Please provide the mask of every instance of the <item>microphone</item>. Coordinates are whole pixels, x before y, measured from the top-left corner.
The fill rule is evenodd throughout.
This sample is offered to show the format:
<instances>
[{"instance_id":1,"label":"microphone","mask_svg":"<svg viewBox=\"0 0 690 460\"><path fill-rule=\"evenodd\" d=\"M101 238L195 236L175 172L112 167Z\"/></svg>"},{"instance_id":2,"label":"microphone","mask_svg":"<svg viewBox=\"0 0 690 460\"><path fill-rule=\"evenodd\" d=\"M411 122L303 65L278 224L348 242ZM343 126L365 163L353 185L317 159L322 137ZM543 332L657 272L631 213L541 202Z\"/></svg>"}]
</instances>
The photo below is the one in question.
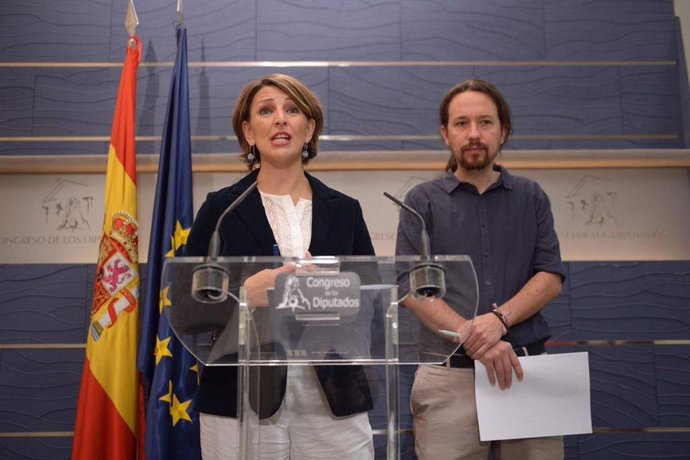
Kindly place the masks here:
<instances>
[{"instance_id":1,"label":"microphone","mask_svg":"<svg viewBox=\"0 0 690 460\"><path fill-rule=\"evenodd\" d=\"M421 246L420 254L422 261L410 270L409 276L410 290L415 298L442 298L445 294L446 290L445 275L445 270L442 266L431 261L430 250L430 241L425 222L422 216L415 210L388 193L384 192L385 196L400 206L400 207L416 216L421 221L421 230L420 234Z\"/></svg>"},{"instance_id":2,"label":"microphone","mask_svg":"<svg viewBox=\"0 0 690 460\"><path fill-rule=\"evenodd\" d=\"M209 242L208 253L204 263L194 268L192 276L192 295L195 300L204 303L220 303L227 299L229 290L229 280L230 274L228 270L217 262L221 248L221 243L219 231L221 224L226 216L239 206L245 199L257 186L256 180L236 199L228 206L218 218L213 232Z\"/></svg>"}]
</instances>

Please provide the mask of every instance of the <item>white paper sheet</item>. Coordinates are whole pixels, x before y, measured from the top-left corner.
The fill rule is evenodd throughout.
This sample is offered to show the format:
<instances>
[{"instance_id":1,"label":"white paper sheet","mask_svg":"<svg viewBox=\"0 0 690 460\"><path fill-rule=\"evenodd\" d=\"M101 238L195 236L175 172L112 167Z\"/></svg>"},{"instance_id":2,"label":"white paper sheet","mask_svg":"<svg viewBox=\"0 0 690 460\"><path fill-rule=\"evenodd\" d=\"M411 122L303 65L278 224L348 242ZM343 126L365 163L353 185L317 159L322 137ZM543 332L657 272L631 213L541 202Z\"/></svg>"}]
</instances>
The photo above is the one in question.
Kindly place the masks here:
<instances>
[{"instance_id":1,"label":"white paper sheet","mask_svg":"<svg viewBox=\"0 0 690 460\"><path fill-rule=\"evenodd\" d=\"M524 379L520 383L513 375L513 384L509 390L501 390L498 385L491 387L484 366L477 363L475 375L475 388L481 441L527 438L588 433L592 432L591 417L588 354L583 352L519 357L524 373Z\"/></svg>"}]
</instances>

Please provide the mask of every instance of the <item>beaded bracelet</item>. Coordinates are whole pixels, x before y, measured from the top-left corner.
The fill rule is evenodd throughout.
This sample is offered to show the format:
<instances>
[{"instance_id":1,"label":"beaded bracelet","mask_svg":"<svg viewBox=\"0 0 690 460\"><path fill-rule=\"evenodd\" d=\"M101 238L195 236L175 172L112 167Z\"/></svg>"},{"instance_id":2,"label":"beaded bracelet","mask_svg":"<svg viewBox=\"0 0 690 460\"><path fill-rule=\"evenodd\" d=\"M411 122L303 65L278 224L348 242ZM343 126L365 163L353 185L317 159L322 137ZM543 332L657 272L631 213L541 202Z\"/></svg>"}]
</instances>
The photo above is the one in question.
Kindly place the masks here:
<instances>
[{"instance_id":1,"label":"beaded bracelet","mask_svg":"<svg viewBox=\"0 0 690 460\"><path fill-rule=\"evenodd\" d=\"M497 304L494 303L492 306L493 308L491 312L492 313L497 316L497 317L501 322L505 329L504 335L506 335L507 334L509 330L509 326L507 321L502 311L498 308Z\"/></svg>"}]
</instances>

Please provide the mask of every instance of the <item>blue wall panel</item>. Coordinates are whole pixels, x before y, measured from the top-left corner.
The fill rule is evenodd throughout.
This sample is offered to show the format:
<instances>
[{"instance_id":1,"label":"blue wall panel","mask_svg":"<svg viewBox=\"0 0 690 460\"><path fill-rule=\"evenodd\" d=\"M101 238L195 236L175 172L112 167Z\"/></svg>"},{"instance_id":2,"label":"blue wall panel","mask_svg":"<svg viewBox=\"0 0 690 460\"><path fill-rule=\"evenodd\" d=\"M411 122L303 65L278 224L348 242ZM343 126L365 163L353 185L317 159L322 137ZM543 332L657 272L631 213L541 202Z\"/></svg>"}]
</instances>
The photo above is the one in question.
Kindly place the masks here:
<instances>
[{"instance_id":1,"label":"blue wall panel","mask_svg":"<svg viewBox=\"0 0 690 460\"><path fill-rule=\"evenodd\" d=\"M369 134L433 134L438 132L438 104L445 93L455 82L475 76L495 82L510 101L514 119L515 134L525 135L582 134L621 134L623 126L619 72L614 68L591 67L579 68L537 68L491 67L463 68L428 68L405 70L386 68L354 68L332 69L331 74L333 93L332 102L332 133ZM660 107L657 112L662 115Z\"/></svg>"},{"instance_id":2,"label":"blue wall panel","mask_svg":"<svg viewBox=\"0 0 690 460\"><path fill-rule=\"evenodd\" d=\"M346 143L336 144L324 143L324 149L395 149L443 148L438 139L438 103L449 87L459 80L475 76L495 81L510 100L514 118L514 137L508 148L561 147L570 135L612 135L633 134L674 135L681 130L679 108L671 102L679 98L674 67L625 69L597 67L572 68L458 67L422 67L402 69L391 67L295 68L291 73L311 86L323 102L326 115L325 134L386 135L432 135L432 140L402 144L398 141L377 141L364 146ZM35 136L109 136L120 68L83 69L41 69L37 72L33 113L27 107L34 95L26 89L15 96L16 88L6 90L5 100L11 103L18 97L19 115L12 109L0 111L8 121L7 125L22 127L16 134L11 128L4 131L9 135L31 132ZM285 70L280 68L194 68L190 69L190 104L192 132L195 136L233 136L229 118L235 99L244 83L267 73ZM171 69L141 67L138 78L137 134L156 138L162 130ZM0 149L19 154L53 153L108 152L101 142L27 143L0 144ZM205 146L194 144L196 152L229 151L237 144L221 141ZM566 136L565 140L535 141L519 139L526 136ZM155 153L158 149L153 142L141 142L140 153ZM630 147L630 140L610 140L610 147ZM680 147L681 138L666 141L671 146ZM644 84L645 77L655 84Z\"/></svg>"},{"instance_id":3,"label":"blue wall panel","mask_svg":"<svg viewBox=\"0 0 690 460\"><path fill-rule=\"evenodd\" d=\"M673 2L664 0L544 0L546 28L545 40L548 60L676 60L676 53L673 23L674 19Z\"/></svg>"},{"instance_id":4,"label":"blue wall panel","mask_svg":"<svg viewBox=\"0 0 690 460\"><path fill-rule=\"evenodd\" d=\"M339 68L330 70L331 92L329 97L331 134L383 135L420 134L438 134L437 109L440 100L448 86L447 81L454 81L455 69L408 69L403 72L399 69L386 67L370 68ZM444 75L445 84L435 83L440 80Z\"/></svg>"},{"instance_id":5,"label":"blue wall panel","mask_svg":"<svg viewBox=\"0 0 690 460\"><path fill-rule=\"evenodd\" d=\"M184 2L184 21L187 28L187 51L190 62L199 61L252 61L256 59L256 6L254 1L214 0L190 3ZM176 52L175 36L176 10L176 2L161 0L154 0L141 5L137 4L140 18L146 18L137 31L148 45L144 57L145 62L174 61ZM124 9L127 3L113 2L121 11L115 14L119 18L124 17ZM115 57L119 54L118 43L114 43L111 52ZM155 29L149 34L149 25L153 25ZM146 14L151 10L155 10L155 14ZM152 24L148 21L149 17L153 18Z\"/></svg>"},{"instance_id":6,"label":"blue wall panel","mask_svg":"<svg viewBox=\"0 0 690 460\"><path fill-rule=\"evenodd\" d=\"M88 286L90 265L1 265L0 270L0 343L84 343L86 339L85 331L90 309L90 303L86 304L94 285Z\"/></svg>"},{"instance_id":7,"label":"blue wall panel","mask_svg":"<svg viewBox=\"0 0 690 460\"><path fill-rule=\"evenodd\" d=\"M542 312L550 327L552 335L550 341L564 341L573 340L572 323L570 303L570 281L568 271L571 264L566 264L566 275L568 276L562 286L562 293L548 305Z\"/></svg>"},{"instance_id":8,"label":"blue wall panel","mask_svg":"<svg viewBox=\"0 0 690 460\"><path fill-rule=\"evenodd\" d=\"M654 358L654 351L651 345L614 347L591 347L587 350L589 354L592 414L592 422L595 427L624 429L657 426L658 420Z\"/></svg>"},{"instance_id":9,"label":"blue wall panel","mask_svg":"<svg viewBox=\"0 0 690 460\"><path fill-rule=\"evenodd\" d=\"M500 67L496 68L477 68L477 76L493 82L498 86L510 102L513 115L514 133L522 135L604 134L620 133L622 125L620 99L619 75L616 68L602 67L535 67L519 68Z\"/></svg>"},{"instance_id":10,"label":"blue wall panel","mask_svg":"<svg viewBox=\"0 0 690 460\"><path fill-rule=\"evenodd\" d=\"M620 82L622 98L623 124L622 133L628 133L649 134L674 133L682 132L681 122L682 118L681 108L678 103L680 99L680 85L676 68L671 66L663 67L624 67L620 69Z\"/></svg>"},{"instance_id":11,"label":"blue wall panel","mask_svg":"<svg viewBox=\"0 0 690 460\"><path fill-rule=\"evenodd\" d=\"M581 437L578 444L579 460L648 460L652 459L675 460L688 460L690 451L690 438L687 434L675 433L640 433L630 434L614 433L608 434L604 433L595 435Z\"/></svg>"},{"instance_id":12,"label":"blue wall panel","mask_svg":"<svg viewBox=\"0 0 690 460\"><path fill-rule=\"evenodd\" d=\"M69 432L73 429L84 358L84 349L66 350L3 350L0 359L0 432Z\"/></svg>"},{"instance_id":13,"label":"blue wall panel","mask_svg":"<svg viewBox=\"0 0 690 460\"><path fill-rule=\"evenodd\" d=\"M359 0L354 2L253 0L209 1L185 6L190 63L268 60L441 61L510 61L510 66L475 68L471 65L321 68L215 67L190 67L192 131L195 136L229 136L229 110L240 88L251 78L276 70L292 73L313 83L306 75L314 74L327 91L322 97L328 109L326 133L376 136L437 134L437 103L448 88L456 82L474 75L493 80L507 94L515 113L515 138L507 148L682 148L684 140L677 65L676 24L671 0L586 1L534 0L515 2L494 0L483 2L463 1ZM108 136L119 74L127 37L123 26L126 3L113 1L15 2L0 0L0 61L116 63L115 68L4 68L0 94L0 136ZM145 63L172 62L175 52L175 2L152 0L138 6ZM169 66L139 68L138 136L160 136L171 70ZM0 154L104 154L108 147L101 142L0 142ZM324 142L324 150L444 149L436 139L416 141L392 140ZM236 150L236 144L218 141L195 144L194 150L202 153ZM556 63L575 60L600 61L599 65L557 67ZM158 144L149 140L140 143L140 153L157 153ZM649 66L612 65L606 61L638 61L658 62ZM552 64L527 66L549 60Z\"/></svg>"},{"instance_id":14,"label":"blue wall panel","mask_svg":"<svg viewBox=\"0 0 690 460\"><path fill-rule=\"evenodd\" d=\"M545 29L543 0L523 0L519 2L509 2L498 0L475 1L471 0L435 0L429 1L401 0L401 9L403 60L419 60L460 61L467 60L494 61L545 60L544 35Z\"/></svg>"},{"instance_id":15,"label":"blue wall panel","mask_svg":"<svg viewBox=\"0 0 690 460\"><path fill-rule=\"evenodd\" d=\"M690 427L690 346L670 346L658 345L655 351L656 385L658 396L659 426L670 427Z\"/></svg>"},{"instance_id":16,"label":"blue wall panel","mask_svg":"<svg viewBox=\"0 0 690 460\"><path fill-rule=\"evenodd\" d=\"M7 460L67 460L71 458L72 437L45 437L43 438L0 438L0 458Z\"/></svg>"},{"instance_id":17,"label":"blue wall panel","mask_svg":"<svg viewBox=\"0 0 690 460\"><path fill-rule=\"evenodd\" d=\"M690 335L690 309L687 302L690 297L690 266L686 260L677 262L616 263L583 263L571 264L570 280L574 337L579 340L588 339L626 339L630 340L687 339Z\"/></svg>"},{"instance_id":18,"label":"blue wall panel","mask_svg":"<svg viewBox=\"0 0 690 460\"><path fill-rule=\"evenodd\" d=\"M94 69L54 69L38 70L36 77L33 135L51 136L55 135L74 136L80 135L85 136L110 135L113 113L121 72L120 68Z\"/></svg>"},{"instance_id":19,"label":"blue wall panel","mask_svg":"<svg viewBox=\"0 0 690 460\"><path fill-rule=\"evenodd\" d=\"M34 78L35 71L32 69L8 69L2 74L3 82L0 88L0 136L28 136L32 134L32 119L35 81Z\"/></svg>"},{"instance_id":20,"label":"blue wall panel","mask_svg":"<svg viewBox=\"0 0 690 460\"><path fill-rule=\"evenodd\" d=\"M183 2L184 22L188 29L188 58L190 62L199 61L252 61L256 59L256 2L249 0L205 0L201 2ZM140 20L137 32L144 42L144 62L157 62L174 61L176 53L175 26L177 21L176 2L161 0L149 0L135 3ZM121 61L122 48L126 42L127 36L123 26L127 2L113 1L114 19L110 52L111 61Z\"/></svg>"},{"instance_id":21,"label":"blue wall panel","mask_svg":"<svg viewBox=\"0 0 690 460\"><path fill-rule=\"evenodd\" d=\"M399 60L401 55L400 44L400 7L398 1L364 0L356 0L333 2L326 2L315 0L294 0L287 2L280 0L264 0L257 3L257 60Z\"/></svg>"},{"instance_id":22,"label":"blue wall panel","mask_svg":"<svg viewBox=\"0 0 690 460\"><path fill-rule=\"evenodd\" d=\"M108 49L110 41L111 14L110 9L111 0L91 0L87 1L71 0L60 1L26 0L19 2L11 0L0 0L0 62L25 62L62 60L71 62L104 60L108 55Z\"/></svg>"}]
</instances>

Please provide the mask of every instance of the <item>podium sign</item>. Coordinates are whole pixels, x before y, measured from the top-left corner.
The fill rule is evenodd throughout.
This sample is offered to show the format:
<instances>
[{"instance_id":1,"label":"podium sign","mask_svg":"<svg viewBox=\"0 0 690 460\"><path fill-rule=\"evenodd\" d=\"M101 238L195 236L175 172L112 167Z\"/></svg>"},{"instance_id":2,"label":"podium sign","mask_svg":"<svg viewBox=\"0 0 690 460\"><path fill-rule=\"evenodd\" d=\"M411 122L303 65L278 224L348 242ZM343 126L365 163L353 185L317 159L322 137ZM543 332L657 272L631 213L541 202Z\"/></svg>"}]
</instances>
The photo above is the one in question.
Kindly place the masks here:
<instances>
[{"instance_id":1,"label":"podium sign","mask_svg":"<svg viewBox=\"0 0 690 460\"><path fill-rule=\"evenodd\" d=\"M459 344L428 328L401 303L409 294L410 278L421 265L430 264L445 271L446 286L444 299L424 299L432 310L446 304L469 322L474 318L477 310L477 280L471 260L466 256L434 256L426 261L417 256L385 257L348 256L342 257L283 258L277 257L236 257L220 258L214 261L229 275L229 296L220 303L203 303L190 293L194 269L208 261L202 258L174 258L166 261L160 287L167 290L170 306L165 309L175 334L197 359L207 366L238 366L238 409L240 458L252 458L261 447L260 426L272 423L264 418L259 425L258 408L262 407L261 389L279 383L261 381L262 372L252 369L264 366L376 366L385 368L387 455L390 459L399 458L398 389L398 366L405 364L441 364L456 350ZM281 273L267 289L261 290L251 287L264 270L288 264L293 270Z\"/></svg>"}]
</instances>

